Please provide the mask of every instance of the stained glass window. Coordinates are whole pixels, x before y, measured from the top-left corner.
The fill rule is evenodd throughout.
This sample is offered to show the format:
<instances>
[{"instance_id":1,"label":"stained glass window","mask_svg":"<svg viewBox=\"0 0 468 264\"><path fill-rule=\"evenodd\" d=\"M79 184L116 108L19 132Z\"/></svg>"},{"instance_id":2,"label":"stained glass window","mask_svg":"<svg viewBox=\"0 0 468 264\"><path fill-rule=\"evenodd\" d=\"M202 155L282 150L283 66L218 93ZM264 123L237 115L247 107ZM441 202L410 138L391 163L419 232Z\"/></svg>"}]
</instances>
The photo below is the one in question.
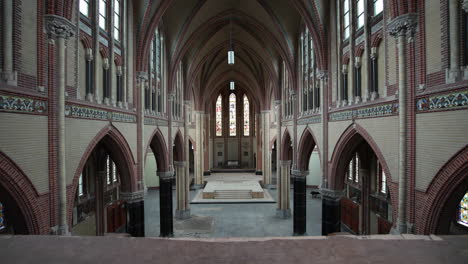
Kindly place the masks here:
<instances>
[{"instance_id":1,"label":"stained glass window","mask_svg":"<svg viewBox=\"0 0 468 264\"><path fill-rule=\"evenodd\" d=\"M349 163L348 174L348 180L353 181L353 172L354 164L353 166L354 159L352 158Z\"/></svg>"},{"instance_id":2,"label":"stained glass window","mask_svg":"<svg viewBox=\"0 0 468 264\"><path fill-rule=\"evenodd\" d=\"M119 41L120 39L120 32L121 8L121 0L114 0L114 38Z\"/></svg>"},{"instance_id":3,"label":"stained glass window","mask_svg":"<svg viewBox=\"0 0 468 264\"><path fill-rule=\"evenodd\" d=\"M236 136L236 96L233 92L229 97L229 135L232 136Z\"/></svg>"},{"instance_id":4,"label":"stained glass window","mask_svg":"<svg viewBox=\"0 0 468 264\"><path fill-rule=\"evenodd\" d=\"M381 186L381 193L385 193L387 192L386 183L386 176L384 171L382 170Z\"/></svg>"},{"instance_id":5,"label":"stained glass window","mask_svg":"<svg viewBox=\"0 0 468 264\"><path fill-rule=\"evenodd\" d=\"M384 7L384 5L383 0L374 0L374 15L378 15L379 14L383 11Z\"/></svg>"},{"instance_id":6,"label":"stained glass window","mask_svg":"<svg viewBox=\"0 0 468 264\"><path fill-rule=\"evenodd\" d=\"M112 164L112 180L113 182L117 182L117 170L116 165L113 161Z\"/></svg>"},{"instance_id":7,"label":"stained glass window","mask_svg":"<svg viewBox=\"0 0 468 264\"><path fill-rule=\"evenodd\" d=\"M468 227L468 193L467 191L460 203L459 208L459 212L458 221L456 221L460 224Z\"/></svg>"},{"instance_id":8,"label":"stained glass window","mask_svg":"<svg viewBox=\"0 0 468 264\"><path fill-rule=\"evenodd\" d=\"M111 177L110 173L111 173L110 157L108 156L107 155L106 166L106 174L107 184L110 184L111 182Z\"/></svg>"},{"instance_id":9,"label":"stained glass window","mask_svg":"<svg viewBox=\"0 0 468 264\"><path fill-rule=\"evenodd\" d=\"M343 26L344 30L343 35L344 39L348 39L348 38L350 34L350 23L349 4L349 0L344 0L343 3Z\"/></svg>"},{"instance_id":10,"label":"stained glass window","mask_svg":"<svg viewBox=\"0 0 468 264\"><path fill-rule=\"evenodd\" d=\"M107 0L100 0L99 3L99 26L104 30L108 29L107 28L106 24L107 14Z\"/></svg>"},{"instance_id":11,"label":"stained glass window","mask_svg":"<svg viewBox=\"0 0 468 264\"><path fill-rule=\"evenodd\" d=\"M216 136L222 136L222 97L220 94L216 102L216 123Z\"/></svg>"},{"instance_id":12,"label":"stained glass window","mask_svg":"<svg viewBox=\"0 0 468 264\"><path fill-rule=\"evenodd\" d=\"M357 3L357 27L358 29L364 26L365 19L364 16L364 0L358 0Z\"/></svg>"},{"instance_id":13,"label":"stained glass window","mask_svg":"<svg viewBox=\"0 0 468 264\"><path fill-rule=\"evenodd\" d=\"M79 196L83 196L84 195L83 180L83 175L81 174L79 178L78 189L78 194Z\"/></svg>"},{"instance_id":14,"label":"stained glass window","mask_svg":"<svg viewBox=\"0 0 468 264\"><path fill-rule=\"evenodd\" d=\"M0 230L4 229L5 227L4 222L3 207L2 203L0 201Z\"/></svg>"},{"instance_id":15,"label":"stained glass window","mask_svg":"<svg viewBox=\"0 0 468 264\"><path fill-rule=\"evenodd\" d=\"M360 166L359 157L357 153L356 152L355 161L355 165L354 163L355 169L355 177L354 179L357 184L359 181L359 164Z\"/></svg>"},{"instance_id":16,"label":"stained glass window","mask_svg":"<svg viewBox=\"0 0 468 264\"><path fill-rule=\"evenodd\" d=\"M250 128L250 113L249 109L250 109L249 105L249 101L246 95L245 94L243 99L244 107L244 136L249 136Z\"/></svg>"}]
</instances>

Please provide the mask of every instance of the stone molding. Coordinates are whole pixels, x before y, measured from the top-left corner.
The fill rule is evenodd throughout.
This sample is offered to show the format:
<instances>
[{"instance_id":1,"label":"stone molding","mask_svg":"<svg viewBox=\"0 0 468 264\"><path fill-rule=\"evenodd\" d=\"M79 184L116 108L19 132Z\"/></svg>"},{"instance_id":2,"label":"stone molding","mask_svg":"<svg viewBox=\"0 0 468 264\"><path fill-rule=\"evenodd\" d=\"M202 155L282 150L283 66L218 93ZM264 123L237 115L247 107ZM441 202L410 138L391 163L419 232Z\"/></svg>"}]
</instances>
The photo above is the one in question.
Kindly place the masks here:
<instances>
[{"instance_id":1,"label":"stone molding","mask_svg":"<svg viewBox=\"0 0 468 264\"><path fill-rule=\"evenodd\" d=\"M400 36L407 36L412 37L417 27L418 15L415 13L406 13L408 14L401 15L395 18L391 21L390 21L388 25L387 32L392 36L396 38Z\"/></svg>"},{"instance_id":2,"label":"stone molding","mask_svg":"<svg viewBox=\"0 0 468 264\"><path fill-rule=\"evenodd\" d=\"M146 191L144 190L139 190L141 191L129 192L121 192L120 194L120 198L126 202L129 203L133 203L143 201Z\"/></svg>"},{"instance_id":3,"label":"stone molding","mask_svg":"<svg viewBox=\"0 0 468 264\"><path fill-rule=\"evenodd\" d=\"M319 188L321 189L319 190L322 196L322 198L325 198L333 200L338 200L342 197L344 196L344 191L340 191L323 188Z\"/></svg>"},{"instance_id":4,"label":"stone molding","mask_svg":"<svg viewBox=\"0 0 468 264\"><path fill-rule=\"evenodd\" d=\"M185 168L187 164L187 162L183 161L174 161L174 167L179 168Z\"/></svg>"},{"instance_id":5,"label":"stone molding","mask_svg":"<svg viewBox=\"0 0 468 264\"><path fill-rule=\"evenodd\" d=\"M48 102L44 100L40 100L32 98L23 97L10 95L0 95L0 112L12 112L31 113L47 115L48 111Z\"/></svg>"},{"instance_id":6,"label":"stone molding","mask_svg":"<svg viewBox=\"0 0 468 264\"><path fill-rule=\"evenodd\" d=\"M291 174L293 177L294 178L301 178L305 179L306 177L309 173L309 171L308 170L304 171L298 170L293 170L292 169Z\"/></svg>"},{"instance_id":7,"label":"stone molding","mask_svg":"<svg viewBox=\"0 0 468 264\"><path fill-rule=\"evenodd\" d=\"M280 160L280 165L282 168L285 167L290 167L291 163L291 160Z\"/></svg>"},{"instance_id":8,"label":"stone molding","mask_svg":"<svg viewBox=\"0 0 468 264\"><path fill-rule=\"evenodd\" d=\"M379 117L395 115L398 113L398 109L399 107L398 103L391 103L389 104L385 104L373 106L365 107L357 109L340 111L338 112L334 112L329 114L329 121L336 121L351 120L364 118Z\"/></svg>"},{"instance_id":9,"label":"stone molding","mask_svg":"<svg viewBox=\"0 0 468 264\"><path fill-rule=\"evenodd\" d=\"M172 171L167 171L165 172L156 172L157 176L159 176L161 180L167 180L174 179L174 172Z\"/></svg>"},{"instance_id":10,"label":"stone molding","mask_svg":"<svg viewBox=\"0 0 468 264\"><path fill-rule=\"evenodd\" d=\"M45 27L46 31L50 38L55 39L59 38L68 39L74 35L75 27L69 20L63 17L55 15L46 15L44 16L45 22Z\"/></svg>"},{"instance_id":11,"label":"stone molding","mask_svg":"<svg viewBox=\"0 0 468 264\"><path fill-rule=\"evenodd\" d=\"M91 107L87 107L78 105L70 104L66 104L65 109L65 116L68 117L87 119L100 120L105 120L115 122L136 123L137 119L136 115L129 114L125 113L110 111Z\"/></svg>"}]
</instances>

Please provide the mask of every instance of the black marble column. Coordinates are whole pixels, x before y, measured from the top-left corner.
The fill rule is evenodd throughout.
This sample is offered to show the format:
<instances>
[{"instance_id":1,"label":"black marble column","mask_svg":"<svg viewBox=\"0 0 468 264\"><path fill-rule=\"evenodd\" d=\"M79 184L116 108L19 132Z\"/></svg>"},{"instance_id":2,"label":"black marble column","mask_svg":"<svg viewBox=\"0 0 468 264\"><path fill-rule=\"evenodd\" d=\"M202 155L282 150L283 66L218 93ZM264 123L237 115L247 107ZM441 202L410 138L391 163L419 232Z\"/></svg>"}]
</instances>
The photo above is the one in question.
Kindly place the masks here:
<instances>
[{"instance_id":1,"label":"black marble column","mask_svg":"<svg viewBox=\"0 0 468 264\"><path fill-rule=\"evenodd\" d=\"M340 206L341 192L333 191L334 190L321 189L322 201L322 235L327 235L336 232L340 232L341 220L341 208Z\"/></svg>"},{"instance_id":2,"label":"black marble column","mask_svg":"<svg viewBox=\"0 0 468 264\"><path fill-rule=\"evenodd\" d=\"M174 177L173 172L159 172L157 173L160 178L160 237L173 237L173 212L172 189L172 185Z\"/></svg>"},{"instance_id":3,"label":"black marble column","mask_svg":"<svg viewBox=\"0 0 468 264\"><path fill-rule=\"evenodd\" d=\"M142 200L140 201L131 203L127 203L127 210L128 218L127 227L127 231L131 236L136 237L144 237L145 235L144 216L144 201Z\"/></svg>"},{"instance_id":4,"label":"black marble column","mask_svg":"<svg viewBox=\"0 0 468 264\"><path fill-rule=\"evenodd\" d=\"M129 234L134 237L145 237L144 214L144 190L139 191L126 193L127 192L122 192L119 197L127 203L125 205L127 213L127 218L126 229Z\"/></svg>"},{"instance_id":5,"label":"black marble column","mask_svg":"<svg viewBox=\"0 0 468 264\"><path fill-rule=\"evenodd\" d=\"M308 171L301 171L293 170L292 172L294 184L293 205L293 233L295 236L306 235L306 176L308 173Z\"/></svg>"}]
</instances>

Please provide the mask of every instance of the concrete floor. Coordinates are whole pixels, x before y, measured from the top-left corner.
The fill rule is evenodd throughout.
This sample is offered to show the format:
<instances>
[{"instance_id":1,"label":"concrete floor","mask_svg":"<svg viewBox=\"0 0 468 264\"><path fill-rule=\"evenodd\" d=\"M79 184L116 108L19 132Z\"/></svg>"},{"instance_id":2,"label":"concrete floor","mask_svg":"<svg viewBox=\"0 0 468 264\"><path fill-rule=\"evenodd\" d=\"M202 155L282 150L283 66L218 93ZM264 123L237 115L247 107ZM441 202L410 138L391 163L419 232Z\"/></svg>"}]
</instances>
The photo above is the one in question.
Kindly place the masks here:
<instances>
[{"instance_id":1,"label":"concrete floor","mask_svg":"<svg viewBox=\"0 0 468 264\"><path fill-rule=\"evenodd\" d=\"M293 221L292 217L288 219L280 219L275 216L276 212L276 203L272 204L191 204L191 213L194 217L193 222L188 221L184 222L175 221L175 237L182 237L223 238L234 237L279 237L292 236L293 230ZM159 222L159 191L155 190L149 190L145 199L145 235L148 237L158 237L160 233ZM307 235L321 235L321 200L316 198L312 198L309 191L307 197ZM268 190L276 201L277 194L277 190ZM175 190L173 193L173 207L175 211ZM190 191L191 200L197 191ZM291 209L293 205L292 194L293 193L291 189ZM226 178L219 175L212 179ZM207 225L211 225L209 229Z\"/></svg>"},{"instance_id":2,"label":"concrete floor","mask_svg":"<svg viewBox=\"0 0 468 264\"><path fill-rule=\"evenodd\" d=\"M158 263L185 264L192 263L196 264L221 263L266 263L270 264L281 263L344 263L348 264L359 263L422 263L426 264L439 263L468 263L467 236L438 237L418 236L406 236L334 237L311 237L252 239L179 239L107 237L70 237L48 236L0 236L0 255L1 263L13 263L17 264L30 263L66 264L108 263L116 264L125 263Z\"/></svg>"}]
</instances>

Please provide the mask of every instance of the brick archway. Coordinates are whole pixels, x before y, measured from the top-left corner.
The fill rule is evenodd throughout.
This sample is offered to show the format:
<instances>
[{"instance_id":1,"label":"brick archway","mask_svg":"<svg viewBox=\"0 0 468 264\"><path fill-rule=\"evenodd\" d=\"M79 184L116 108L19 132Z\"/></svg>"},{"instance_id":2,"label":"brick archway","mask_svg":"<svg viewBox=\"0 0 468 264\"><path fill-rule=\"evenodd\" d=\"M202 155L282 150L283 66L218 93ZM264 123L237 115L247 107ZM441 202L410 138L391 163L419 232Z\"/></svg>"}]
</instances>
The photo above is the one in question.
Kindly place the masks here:
<instances>
[{"instance_id":1,"label":"brick archway","mask_svg":"<svg viewBox=\"0 0 468 264\"><path fill-rule=\"evenodd\" d=\"M78 186L79 178L89 158L96 149L100 147L104 147L116 165L119 171L121 183L121 190L124 192L131 192L136 191L140 188L137 183L137 177L134 159L130 148L124 136L113 125L108 125L99 132L89 144L81 159L77 169L75 172L72 184L67 187L67 194L68 222L71 227L72 215L72 210Z\"/></svg>"},{"instance_id":2,"label":"brick archway","mask_svg":"<svg viewBox=\"0 0 468 264\"><path fill-rule=\"evenodd\" d=\"M47 234L48 230L48 223L45 223L41 214L41 207L45 205L41 203L38 198L39 195L29 178L10 158L0 151L0 186L4 188L17 205L24 220L27 230L29 234Z\"/></svg>"},{"instance_id":3,"label":"brick archway","mask_svg":"<svg viewBox=\"0 0 468 264\"><path fill-rule=\"evenodd\" d=\"M443 233L447 227L447 219L442 218L450 217L453 207L457 205L463 196L462 193L466 192L468 185L468 146L466 146L457 153L448 161L440 169L428 187L426 193L427 195L425 205L422 210L421 219L422 224L417 228L419 232L427 234L434 233Z\"/></svg>"},{"instance_id":4,"label":"brick archway","mask_svg":"<svg viewBox=\"0 0 468 264\"><path fill-rule=\"evenodd\" d=\"M313 150L316 146L318 148L316 137L314 135L310 127L307 127L304 131L301 137L298 148L298 159L297 166L299 170L304 171L308 169L308 163ZM319 159L320 157L320 149L318 149L319 155Z\"/></svg>"}]
</instances>

